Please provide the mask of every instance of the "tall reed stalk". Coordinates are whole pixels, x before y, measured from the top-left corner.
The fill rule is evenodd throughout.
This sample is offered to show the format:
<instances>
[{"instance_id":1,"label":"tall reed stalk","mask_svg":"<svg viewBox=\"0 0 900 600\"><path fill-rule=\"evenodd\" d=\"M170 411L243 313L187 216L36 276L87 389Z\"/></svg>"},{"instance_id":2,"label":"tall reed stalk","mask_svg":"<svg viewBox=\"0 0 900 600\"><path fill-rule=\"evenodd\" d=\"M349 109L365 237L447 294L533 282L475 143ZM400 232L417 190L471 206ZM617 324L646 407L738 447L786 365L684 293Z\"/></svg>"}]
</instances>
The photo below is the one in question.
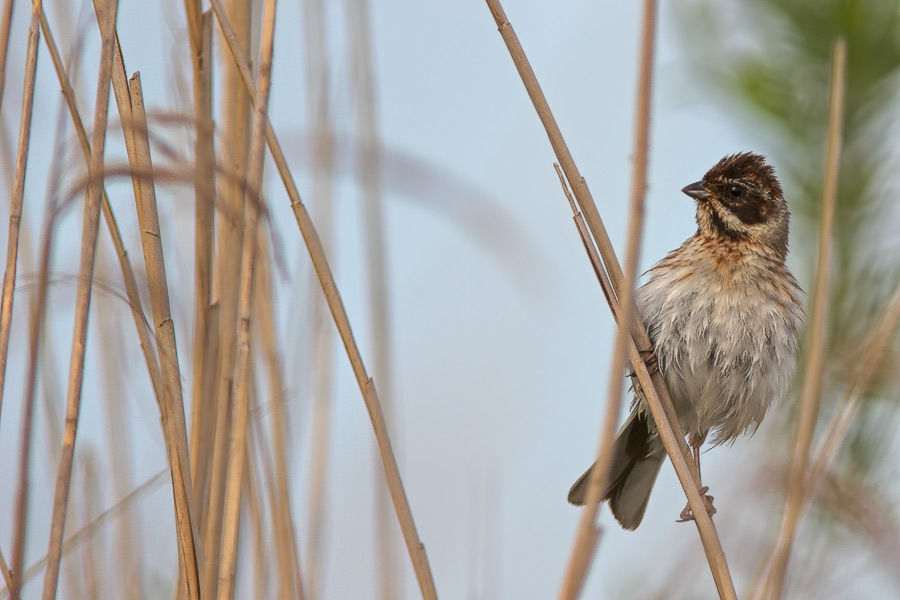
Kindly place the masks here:
<instances>
[{"instance_id":1,"label":"tall reed stalk","mask_svg":"<svg viewBox=\"0 0 900 600\"><path fill-rule=\"evenodd\" d=\"M158 108L153 103L165 91L125 69L146 64L138 41L117 28L118 16L135 8L115 0L93 0L95 20L72 41L80 24L72 2L33 0L20 21L11 0L0 5L0 103L13 121L7 90L23 76L17 138L0 130L0 159L10 185L7 248L0 307L0 434L16 430L19 455L11 463L9 543L0 539L0 596L20 600L41 584L43 600L85 597L206 599L331 597L344 592L327 586L333 531L343 524L328 486L346 466L335 461L339 376L347 360L375 440L376 483L355 501L375 514L373 545L361 551L374 568L370 589L382 600L404 599L407 563L425 600L438 598L438 587L415 513L422 510L407 493L399 459L405 414L397 400L403 368L394 355L396 304L388 246L395 247L386 207L399 154L388 147L382 123L376 41L381 5L364 0L343 1L187 0L171 20L174 47L183 54L166 76L190 82L191 98ZM724 550L698 490L699 479L661 375L649 373L642 355L651 343L634 305L648 182L654 62L659 14L656 0L644 0L639 40L628 229L623 268L591 194L499 0L485 0L559 162L555 166L579 236L617 326L607 381L594 392L607 400L589 492L566 563L560 582L559 599L579 598L595 555L606 558L596 517L621 409L623 372L631 363L696 520L697 531L720 598L737 598ZM749 597L779 599L787 588L798 530L850 429L890 353L900 315L900 288L885 306L878 328L869 333L845 399L814 446L825 367L829 283L848 50L842 41L834 46L820 242L803 384L782 521ZM269 114L283 78L299 82L304 127L312 132L309 211L301 193L298 165L287 157ZM480 542L501 527L493 504L503 482L493 476L473 503L471 569L499 581L497 545ZM359 248L363 297L364 352L334 273L336 257L348 247ZM301 241L312 268L300 294L285 294L285 250ZM55 148L40 147L42 85L62 96ZM358 246L337 205L343 174L351 172L359 197L360 223ZM287 361L285 348L297 334L284 326L285 317L306 322L312 367ZM50 156L46 203L31 197L37 155ZM312 411L297 410L297 391L285 384L294 372L308 374ZM45 506L35 480L49 454L52 496ZM56 368L62 317L71 314L64 331L70 348L68 369ZM91 105L75 89L84 66L96 84ZM290 42L299 30L307 60L295 60L279 45ZM165 453L165 464L147 466L146 435ZM493 223L488 204L477 204L469 223ZM296 222L293 245L282 243L287 209ZM78 245L66 237L67 216L80 218ZM302 8L303 27L292 23L286 6ZM353 149L353 169L342 170L346 147ZM46 553L31 546L48 528ZM97 423L79 423L96 408L103 412ZM15 383L22 387L21 404L10 403ZM100 239L101 217L110 244ZM109 115L111 88L117 115ZM26 334L16 333L20 312ZM311 438L297 440L296 425ZM340 10L342 28L331 26Z\"/></svg>"}]
</instances>

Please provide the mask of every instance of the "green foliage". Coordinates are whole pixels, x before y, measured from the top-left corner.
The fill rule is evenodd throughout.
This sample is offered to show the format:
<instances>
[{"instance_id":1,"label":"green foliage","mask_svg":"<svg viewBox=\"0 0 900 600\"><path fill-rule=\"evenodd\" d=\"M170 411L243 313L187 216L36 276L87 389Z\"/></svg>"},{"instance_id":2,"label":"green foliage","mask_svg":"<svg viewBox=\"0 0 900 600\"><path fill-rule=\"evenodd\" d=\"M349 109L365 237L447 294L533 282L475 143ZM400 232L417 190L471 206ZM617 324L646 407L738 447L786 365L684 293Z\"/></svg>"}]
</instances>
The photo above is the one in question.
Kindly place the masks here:
<instances>
[{"instance_id":1,"label":"green foliage","mask_svg":"<svg viewBox=\"0 0 900 600\"><path fill-rule=\"evenodd\" d=\"M842 36L848 44L848 68L835 247L830 327L830 346L833 357L855 357L859 342L899 279L900 264L895 227L889 226L899 215L891 185L895 166L897 88L900 72L900 4L881 0L851 1L772 0L725 4L708 0L699 0L684 7L680 28L690 65L704 91L712 92L720 109L764 134L764 143L786 185L798 235L791 237L795 247L808 259L801 262L809 265L816 248L815 235L821 201L831 53L834 41ZM801 280L809 278L800 268Z\"/></svg>"},{"instance_id":2,"label":"green foliage","mask_svg":"<svg viewBox=\"0 0 900 600\"><path fill-rule=\"evenodd\" d=\"M840 37L847 41L848 55L843 140L829 313L828 361L823 421L843 393L858 367L862 346L886 302L900 280L900 210L896 201L898 83L900 79L900 3L884 0L760 0L753 2L721 2L713 0L694 0L681 6L679 31L692 75L689 84L714 103L728 117L756 132L782 178L793 214L793 268L808 289L817 248L817 232L822 193L830 66L833 44ZM886 459L897 429L897 378L882 378L856 420L837 467L846 481L860 479L885 491L896 474L895 462ZM896 369L898 355L884 357L885 376ZM787 434L793 429L789 411L775 411L787 418L781 429ZM886 501L886 517L894 512Z\"/></svg>"}]
</instances>

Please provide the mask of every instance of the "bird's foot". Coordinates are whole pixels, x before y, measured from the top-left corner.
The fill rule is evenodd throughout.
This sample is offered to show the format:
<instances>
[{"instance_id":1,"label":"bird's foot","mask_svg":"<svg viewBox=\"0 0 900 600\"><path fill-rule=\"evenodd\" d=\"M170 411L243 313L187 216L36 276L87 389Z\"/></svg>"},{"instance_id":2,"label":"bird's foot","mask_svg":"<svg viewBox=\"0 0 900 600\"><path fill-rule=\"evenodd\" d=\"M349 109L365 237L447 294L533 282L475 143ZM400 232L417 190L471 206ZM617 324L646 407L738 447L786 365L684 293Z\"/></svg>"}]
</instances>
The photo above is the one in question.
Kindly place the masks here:
<instances>
[{"instance_id":1,"label":"bird's foot","mask_svg":"<svg viewBox=\"0 0 900 600\"><path fill-rule=\"evenodd\" d=\"M709 486L704 486L699 491L704 502L706 510L709 516L712 517L717 511L713 504L714 497L706 494L709 490ZM680 518L675 522L686 522L696 520L689 504L689 502L680 514Z\"/></svg>"},{"instance_id":2,"label":"bird's foot","mask_svg":"<svg viewBox=\"0 0 900 600\"><path fill-rule=\"evenodd\" d=\"M652 347L648 349L640 350L638 352L646 366L651 376L659 372L659 367L657 358Z\"/></svg>"}]
</instances>

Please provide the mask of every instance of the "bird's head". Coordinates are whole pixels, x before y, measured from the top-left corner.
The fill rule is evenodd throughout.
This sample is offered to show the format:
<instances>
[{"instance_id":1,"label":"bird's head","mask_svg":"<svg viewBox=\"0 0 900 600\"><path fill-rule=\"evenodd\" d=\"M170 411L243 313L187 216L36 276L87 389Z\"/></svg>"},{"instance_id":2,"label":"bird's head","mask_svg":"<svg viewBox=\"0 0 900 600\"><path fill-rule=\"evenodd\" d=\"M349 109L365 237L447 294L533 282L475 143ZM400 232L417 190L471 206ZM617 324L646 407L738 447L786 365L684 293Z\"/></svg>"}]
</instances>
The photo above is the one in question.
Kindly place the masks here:
<instances>
[{"instance_id":1,"label":"bird's head","mask_svg":"<svg viewBox=\"0 0 900 600\"><path fill-rule=\"evenodd\" d=\"M783 196L782 189L773 169L761 155L745 152L724 157L705 174L702 180L684 187L682 191L697 201L697 220L700 234L740 242L763 245L784 259L787 253L789 218L789 210Z\"/></svg>"}]
</instances>

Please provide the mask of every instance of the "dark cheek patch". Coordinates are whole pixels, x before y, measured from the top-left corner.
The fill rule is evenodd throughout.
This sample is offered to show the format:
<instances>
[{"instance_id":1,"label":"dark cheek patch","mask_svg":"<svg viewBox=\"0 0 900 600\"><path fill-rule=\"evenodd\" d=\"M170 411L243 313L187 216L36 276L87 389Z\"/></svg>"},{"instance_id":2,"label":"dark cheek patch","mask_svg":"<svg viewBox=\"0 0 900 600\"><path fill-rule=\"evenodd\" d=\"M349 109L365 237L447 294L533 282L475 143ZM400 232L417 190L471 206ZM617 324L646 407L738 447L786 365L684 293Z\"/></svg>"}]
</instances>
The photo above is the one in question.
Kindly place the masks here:
<instances>
[{"instance_id":1,"label":"dark cheek patch","mask_svg":"<svg viewBox=\"0 0 900 600\"><path fill-rule=\"evenodd\" d=\"M711 206L708 211L712 228L720 235L733 241L742 240L745 235L728 227L727 225L718 213L717 209Z\"/></svg>"},{"instance_id":2,"label":"dark cheek patch","mask_svg":"<svg viewBox=\"0 0 900 600\"><path fill-rule=\"evenodd\" d=\"M725 208L746 225L755 225L764 222L768 219L770 212L770 207L768 202L756 198L750 197L737 200L730 200L724 204Z\"/></svg>"}]
</instances>

